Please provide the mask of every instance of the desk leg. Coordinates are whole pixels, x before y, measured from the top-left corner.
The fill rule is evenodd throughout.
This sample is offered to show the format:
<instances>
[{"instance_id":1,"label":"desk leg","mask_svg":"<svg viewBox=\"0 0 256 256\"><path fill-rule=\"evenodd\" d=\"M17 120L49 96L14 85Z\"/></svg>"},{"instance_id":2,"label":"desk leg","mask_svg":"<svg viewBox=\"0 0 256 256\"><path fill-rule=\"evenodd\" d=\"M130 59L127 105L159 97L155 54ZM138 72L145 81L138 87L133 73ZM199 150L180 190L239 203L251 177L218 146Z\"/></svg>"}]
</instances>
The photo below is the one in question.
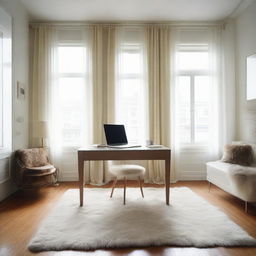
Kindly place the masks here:
<instances>
[{"instance_id":1,"label":"desk leg","mask_svg":"<svg viewBox=\"0 0 256 256\"><path fill-rule=\"evenodd\" d=\"M170 188L170 159L166 160L165 161L165 178L166 194L166 204L169 205Z\"/></svg>"},{"instance_id":2,"label":"desk leg","mask_svg":"<svg viewBox=\"0 0 256 256\"><path fill-rule=\"evenodd\" d=\"M83 158L78 156L78 165L79 177L79 181L80 197L80 206L83 206L83 199L84 183L84 162Z\"/></svg>"}]
</instances>

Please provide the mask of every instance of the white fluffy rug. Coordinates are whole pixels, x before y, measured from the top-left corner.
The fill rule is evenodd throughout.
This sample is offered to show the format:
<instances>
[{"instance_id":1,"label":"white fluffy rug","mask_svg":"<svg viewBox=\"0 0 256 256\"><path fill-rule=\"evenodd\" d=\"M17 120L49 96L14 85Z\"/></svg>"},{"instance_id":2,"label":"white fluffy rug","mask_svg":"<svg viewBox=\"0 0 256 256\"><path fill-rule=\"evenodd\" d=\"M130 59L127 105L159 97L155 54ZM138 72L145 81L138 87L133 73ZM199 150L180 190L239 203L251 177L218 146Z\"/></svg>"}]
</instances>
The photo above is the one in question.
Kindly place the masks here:
<instances>
[{"instance_id":1,"label":"white fluffy rug","mask_svg":"<svg viewBox=\"0 0 256 256\"><path fill-rule=\"evenodd\" d=\"M110 189L98 189L85 189L84 196L85 202L83 207L79 207L79 190L68 190L47 219L43 222L41 227L30 243L29 249L33 251L73 249L78 250L84 250L104 248L136 247L168 245L201 247L224 246L256 246L256 240L250 236L223 213L187 188L177 188L171 189L171 206L165 205L165 193L164 189L154 188L145 188L145 198L143 199L138 188L127 188L127 205L123 205L123 189L116 189L112 199L109 198L110 193Z\"/></svg>"}]
</instances>

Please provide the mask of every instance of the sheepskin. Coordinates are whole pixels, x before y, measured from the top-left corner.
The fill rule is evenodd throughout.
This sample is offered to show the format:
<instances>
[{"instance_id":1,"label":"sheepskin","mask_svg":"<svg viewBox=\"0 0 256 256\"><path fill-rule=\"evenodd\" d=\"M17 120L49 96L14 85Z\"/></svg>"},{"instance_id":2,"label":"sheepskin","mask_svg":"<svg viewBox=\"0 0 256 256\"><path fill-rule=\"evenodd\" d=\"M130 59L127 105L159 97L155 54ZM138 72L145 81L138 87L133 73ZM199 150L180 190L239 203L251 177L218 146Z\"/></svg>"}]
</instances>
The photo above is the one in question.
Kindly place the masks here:
<instances>
[{"instance_id":1,"label":"sheepskin","mask_svg":"<svg viewBox=\"0 0 256 256\"><path fill-rule=\"evenodd\" d=\"M221 161L233 164L236 164L244 166L249 166L253 163L254 157L253 150L251 145L236 145L230 144L232 145L227 144L229 145L225 145L222 159L221 160Z\"/></svg>"},{"instance_id":2,"label":"sheepskin","mask_svg":"<svg viewBox=\"0 0 256 256\"><path fill-rule=\"evenodd\" d=\"M127 188L127 203L123 206L123 189L115 189L113 198L109 197L110 193L109 189L96 188L98 189L84 189L85 200L83 208L79 206L79 190L68 190L47 218L42 224L41 227L30 242L29 247L30 251L64 250L87 250L105 248L138 247L171 245L180 246L208 247L219 246L256 246L256 240L250 236L241 228L233 222L222 212L217 208L213 206L187 188L171 188L171 201L169 207L165 203L165 190L157 188L145 188L145 198L141 197L140 192L138 188Z\"/></svg>"}]
</instances>

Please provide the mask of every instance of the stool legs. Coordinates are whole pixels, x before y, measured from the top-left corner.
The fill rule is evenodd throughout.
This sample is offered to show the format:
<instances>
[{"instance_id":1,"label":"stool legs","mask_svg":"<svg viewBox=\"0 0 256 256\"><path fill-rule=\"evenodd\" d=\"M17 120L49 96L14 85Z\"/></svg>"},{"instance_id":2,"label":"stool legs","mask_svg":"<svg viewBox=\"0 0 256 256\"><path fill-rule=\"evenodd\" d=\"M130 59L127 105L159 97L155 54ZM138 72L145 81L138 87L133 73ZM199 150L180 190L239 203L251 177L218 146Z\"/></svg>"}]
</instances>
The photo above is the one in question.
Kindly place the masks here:
<instances>
[{"instance_id":1,"label":"stool legs","mask_svg":"<svg viewBox=\"0 0 256 256\"><path fill-rule=\"evenodd\" d=\"M212 185L210 181L208 184L208 194L209 192L210 194L211 186Z\"/></svg>"},{"instance_id":2,"label":"stool legs","mask_svg":"<svg viewBox=\"0 0 256 256\"><path fill-rule=\"evenodd\" d=\"M111 193L110 198L112 198L113 194L117 181L117 177L116 176L112 186L112 190Z\"/></svg>"},{"instance_id":3,"label":"stool legs","mask_svg":"<svg viewBox=\"0 0 256 256\"><path fill-rule=\"evenodd\" d=\"M144 195L142 187L142 182L140 176L138 178L141 192L143 199L144 197Z\"/></svg>"},{"instance_id":4,"label":"stool legs","mask_svg":"<svg viewBox=\"0 0 256 256\"><path fill-rule=\"evenodd\" d=\"M124 177L124 200L123 204L125 205L126 199L126 184L127 186L126 182L127 184L126 177Z\"/></svg>"},{"instance_id":5,"label":"stool legs","mask_svg":"<svg viewBox=\"0 0 256 256\"><path fill-rule=\"evenodd\" d=\"M245 201L245 213L248 213L248 202Z\"/></svg>"},{"instance_id":6,"label":"stool legs","mask_svg":"<svg viewBox=\"0 0 256 256\"><path fill-rule=\"evenodd\" d=\"M124 194L123 203L125 206L126 202L126 191L127 183L127 179L128 178L124 177ZM140 176L138 176L138 180L141 192L142 197L144 198L143 187L143 181L142 181ZM114 190L116 186L117 181L117 177L116 176L113 182L111 193L110 198L112 198L114 191Z\"/></svg>"}]
</instances>

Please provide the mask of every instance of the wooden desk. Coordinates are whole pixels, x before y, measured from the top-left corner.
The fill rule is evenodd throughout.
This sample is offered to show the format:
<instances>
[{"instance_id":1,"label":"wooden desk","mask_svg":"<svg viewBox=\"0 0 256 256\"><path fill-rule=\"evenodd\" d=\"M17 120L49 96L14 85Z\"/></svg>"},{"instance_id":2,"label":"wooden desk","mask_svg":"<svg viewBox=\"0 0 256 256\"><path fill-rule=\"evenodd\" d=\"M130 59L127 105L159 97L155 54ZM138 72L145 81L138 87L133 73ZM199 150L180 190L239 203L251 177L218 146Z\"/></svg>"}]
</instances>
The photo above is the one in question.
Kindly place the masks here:
<instances>
[{"instance_id":1,"label":"wooden desk","mask_svg":"<svg viewBox=\"0 0 256 256\"><path fill-rule=\"evenodd\" d=\"M166 204L169 205L170 177L170 170L171 152L170 148L165 147L159 148L149 148L145 147L131 148L120 149L110 148L104 147L106 148L99 148L91 146L92 147L78 149L78 167L79 177L80 199L80 206L83 206L84 170L84 161L112 160L165 160L165 176L166 198Z\"/></svg>"}]
</instances>

